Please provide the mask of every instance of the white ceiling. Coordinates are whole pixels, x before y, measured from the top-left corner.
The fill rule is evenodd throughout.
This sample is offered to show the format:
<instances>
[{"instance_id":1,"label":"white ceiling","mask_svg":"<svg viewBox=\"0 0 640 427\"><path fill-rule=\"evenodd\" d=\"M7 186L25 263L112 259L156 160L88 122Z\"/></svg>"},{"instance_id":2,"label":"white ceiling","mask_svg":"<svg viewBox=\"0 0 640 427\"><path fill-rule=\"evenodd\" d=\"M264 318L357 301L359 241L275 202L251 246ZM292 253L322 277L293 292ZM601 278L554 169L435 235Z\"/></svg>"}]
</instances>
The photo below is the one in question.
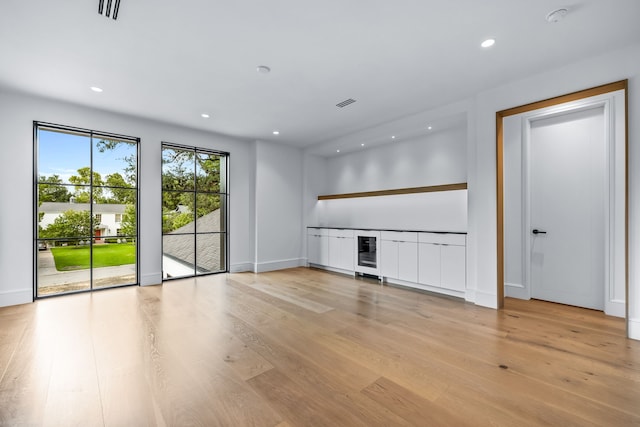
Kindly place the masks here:
<instances>
[{"instance_id":1,"label":"white ceiling","mask_svg":"<svg viewBox=\"0 0 640 427\"><path fill-rule=\"evenodd\" d=\"M98 0L2 0L0 11L0 87L16 90L253 140L269 140L304 147L345 136L389 121L465 98L484 89L640 41L640 0L573 0L572 4L553 0L321 0L122 0L117 22L97 14ZM546 23L546 13L563 6L571 10L564 21L554 24ZM490 36L498 41L490 50L481 48L479 43ZM342 110L335 105L350 97L358 101ZM271 67L271 74L257 74L258 64ZM99 94L88 89L97 85L105 90ZM199 115L204 112L212 116L207 120Z\"/></svg>"}]
</instances>

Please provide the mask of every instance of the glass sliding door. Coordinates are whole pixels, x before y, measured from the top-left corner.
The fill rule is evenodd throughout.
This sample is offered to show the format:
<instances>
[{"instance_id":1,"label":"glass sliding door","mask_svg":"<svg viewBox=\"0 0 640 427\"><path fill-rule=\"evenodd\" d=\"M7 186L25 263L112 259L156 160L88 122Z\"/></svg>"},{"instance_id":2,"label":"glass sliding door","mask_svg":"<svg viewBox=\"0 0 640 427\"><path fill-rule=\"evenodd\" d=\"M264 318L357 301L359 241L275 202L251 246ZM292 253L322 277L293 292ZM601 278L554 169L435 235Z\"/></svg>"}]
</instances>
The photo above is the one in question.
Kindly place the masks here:
<instances>
[{"instance_id":1,"label":"glass sliding door","mask_svg":"<svg viewBox=\"0 0 640 427\"><path fill-rule=\"evenodd\" d=\"M227 271L227 207L228 203L227 180L227 166L228 154L204 149L174 145L164 143L162 149L162 173L163 203L162 213L163 235L163 278L167 279L193 276Z\"/></svg>"},{"instance_id":2,"label":"glass sliding door","mask_svg":"<svg viewBox=\"0 0 640 427\"><path fill-rule=\"evenodd\" d=\"M137 266L138 159L139 139L92 131L36 122L34 126L34 160L35 264L36 268L34 294L38 297L133 284L138 283Z\"/></svg>"}]
</instances>

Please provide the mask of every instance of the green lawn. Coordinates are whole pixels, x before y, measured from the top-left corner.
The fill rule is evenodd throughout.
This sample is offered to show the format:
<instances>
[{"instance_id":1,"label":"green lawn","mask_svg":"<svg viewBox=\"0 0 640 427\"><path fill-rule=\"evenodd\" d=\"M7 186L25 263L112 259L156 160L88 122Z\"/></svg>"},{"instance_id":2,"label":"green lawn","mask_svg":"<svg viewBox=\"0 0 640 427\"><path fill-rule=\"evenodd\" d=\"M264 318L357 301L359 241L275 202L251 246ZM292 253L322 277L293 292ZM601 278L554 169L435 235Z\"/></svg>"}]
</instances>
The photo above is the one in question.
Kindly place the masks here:
<instances>
[{"instance_id":1,"label":"green lawn","mask_svg":"<svg viewBox=\"0 0 640 427\"><path fill-rule=\"evenodd\" d=\"M128 243L120 244L103 244L93 246L93 266L95 268L133 264L136 262L136 244ZM88 246L68 246L51 248L56 268L59 271L69 271L87 269L90 267L90 254Z\"/></svg>"}]
</instances>

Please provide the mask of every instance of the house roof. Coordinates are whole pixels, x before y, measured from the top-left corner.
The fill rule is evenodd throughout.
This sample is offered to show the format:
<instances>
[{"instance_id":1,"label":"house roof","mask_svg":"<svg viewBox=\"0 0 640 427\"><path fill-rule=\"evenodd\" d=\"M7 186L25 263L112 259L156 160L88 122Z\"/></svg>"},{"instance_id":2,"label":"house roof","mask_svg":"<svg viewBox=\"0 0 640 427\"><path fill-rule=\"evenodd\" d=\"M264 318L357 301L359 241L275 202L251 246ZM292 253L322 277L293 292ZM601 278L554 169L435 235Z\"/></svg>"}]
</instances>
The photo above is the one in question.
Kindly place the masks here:
<instances>
[{"instance_id":1,"label":"house roof","mask_svg":"<svg viewBox=\"0 0 640 427\"><path fill-rule=\"evenodd\" d=\"M195 222L192 222L164 236L163 241L163 255L168 256L175 260L191 267L194 265L194 244L193 239L189 236L179 236L183 233L194 233L195 229L200 232L207 231L215 231L220 230L220 210L218 209L197 219ZM224 235L210 234L197 234L196 247L198 257L197 262L199 271L216 271L220 270L221 256L220 246L224 244L218 239L224 238Z\"/></svg>"},{"instance_id":2,"label":"house roof","mask_svg":"<svg viewBox=\"0 0 640 427\"><path fill-rule=\"evenodd\" d=\"M92 205L88 203L75 203L53 202L44 202L38 207L38 212L45 213L62 213L70 210L75 211L88 211ZM124 214L127 204L93 204L93 214L106 214L110 213L119 214Z\"/></svg>"}]
</instances>

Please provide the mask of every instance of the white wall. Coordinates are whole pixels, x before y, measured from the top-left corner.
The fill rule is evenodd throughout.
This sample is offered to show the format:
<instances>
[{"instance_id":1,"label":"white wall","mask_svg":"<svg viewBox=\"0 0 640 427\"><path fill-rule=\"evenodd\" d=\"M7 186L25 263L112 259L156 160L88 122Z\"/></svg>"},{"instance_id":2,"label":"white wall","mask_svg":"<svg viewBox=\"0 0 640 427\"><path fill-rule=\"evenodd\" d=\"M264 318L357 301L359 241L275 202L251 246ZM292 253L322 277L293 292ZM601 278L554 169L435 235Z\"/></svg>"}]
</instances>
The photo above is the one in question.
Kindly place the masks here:
<instances>
[{"instance_id":1,"label":"white wall","mask_svg":"<svg viewBox=\"0 0 640 427\"><path fill-rule=\"evenodd\" d=\"M303 155L303 195L304 225L319 225L323 217L323 204L316 199L318 195L328 194L329 181L327 175L327 159L323 157L305 153ZM306 239L306 231L302 236ZM304 246L306 248L306 241Z\"/></svg>"},{"instance_id":2,"label":"white wall","mask_svg":"<svg viewBox=\"0 0 640 427\"><path fill-rule=\"evenodd\" d=\"M139 263L141 284L152 284L161 282L161 189L160 185L161 167L161 141L165 141L226 151L230 153L231 166L230 187L230 237L230 254L231 268L236 263L254 259L249 232L253 217L249 202L252 191L250 143L215 134L88 108L51 100L7 92L0 92L0 143L2 150L0 161L0 198L2 205L0 212L0 270L4 274L0 284L0 306L30 302L32 298L33 268L32 232L33 228L33 120L41 121L133 136L141 138L140 191L140 258Z\"/></svg>"},{"instance_id":3,"label":"white wall","mask_svg":"<svg viewBox=\"0 0 640 427\"><path fill-rule=\"evenodd\" d=\"M259 272L304 265L302 255L303 205L302 198L303 190L302 169L303 161L302 150L288 146L260 141L254 143L256 160L255 169L256 192L255 205L255 248L256 253L254 271Z\"/></svg>"},{"instance_id":4,"label":"white wall","mask_svg":"<svg viewBox=\"0 0 640 427\"><path fill-rule=\"evenodd\" d=\"M332 194L373 191L391 189L458 183L466 182L467 176L466 141L466 127L457 127L421 137L369 149L327 159L327 191Z\"/></svg>"},{"instance_id":5,"label":"white wall","mask_svg":"<svg viewBox=\"0 0 640 427\"><path fill-rule=\"evenodd\" d=\"M629 304L629 325L630 335L640 339L640 271L637 267L640 254L640 222L637 218L640 213L640 153L638 146L640 142L640 55L640 44L593 58L482 92L475 97L475 146L475 173L469 176L469 217L475 219L469 223L468 242L472 241L473 251L468 246L468 254L477 267L477 298L476 303L491 307L497 307L496 204L495 144L496 138L495 118L498 111L624 79L629 79L629 171L630 175L629 196L629 215L630 219L629 242L630 279Z\"/></svg>"},{"instance_id":6,"label":"white wall","mask_svg":"<svg viewBox=\"0 0 640 427\"><path fill-rule=\"evenodd\" d=\"M466 152L467 142L466 127L460 126L424 136L326 159L324 163L323 175L314 179L324 179L324 192L314 194L335 194L448 184L466 182ZM317 201L313 205L312 214L307 215L307 225L365 228L375 228L438 231L466 231L467 225L466 190L448 192L426 193ZM312 170L306 172L308 176L320 173Z\"/></svg>"},{"instance_id":7,"label":"white wall","mask_svg":"<svg viewBox=\"0 0 640 427\"><path fill-rule=\"evenodd\" d=\"M405 230L445 232L465 232L467 228L467 190L456 190L452 191L355 198L350 198L318 201L318 205L322 207L319 223L314 225L351 228Z\"/></svg>"}]
</instances>

